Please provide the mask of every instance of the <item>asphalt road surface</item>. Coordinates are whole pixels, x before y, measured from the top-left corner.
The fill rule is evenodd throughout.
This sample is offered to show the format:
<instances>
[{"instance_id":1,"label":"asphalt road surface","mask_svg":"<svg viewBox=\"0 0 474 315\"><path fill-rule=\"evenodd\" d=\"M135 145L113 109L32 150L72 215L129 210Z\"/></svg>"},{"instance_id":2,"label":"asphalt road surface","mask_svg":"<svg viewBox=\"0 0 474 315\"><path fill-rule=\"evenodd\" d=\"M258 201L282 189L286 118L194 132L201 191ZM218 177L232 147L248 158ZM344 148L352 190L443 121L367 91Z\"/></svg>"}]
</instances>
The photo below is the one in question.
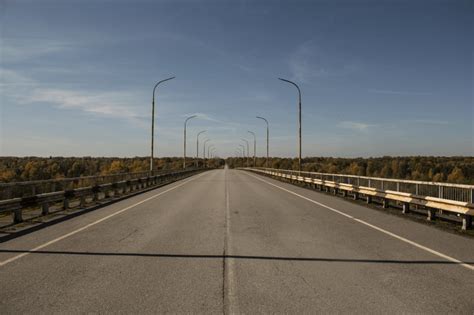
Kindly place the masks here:
<instances>
[{"instance_id":1,"label":"asphalt road surface","mask_svg":"<svg viewBox=\"0 0 474 315\"><path fill-rule=\"evenodd\" d=\"M413 312L422 313L474 313L474 240L359 205L346 200L295 186L243 171L231 170L215 170L206 172L0 244L0 313L183 313L299 313L334 312L357 313Z\"/></svg>"}]
</instances>

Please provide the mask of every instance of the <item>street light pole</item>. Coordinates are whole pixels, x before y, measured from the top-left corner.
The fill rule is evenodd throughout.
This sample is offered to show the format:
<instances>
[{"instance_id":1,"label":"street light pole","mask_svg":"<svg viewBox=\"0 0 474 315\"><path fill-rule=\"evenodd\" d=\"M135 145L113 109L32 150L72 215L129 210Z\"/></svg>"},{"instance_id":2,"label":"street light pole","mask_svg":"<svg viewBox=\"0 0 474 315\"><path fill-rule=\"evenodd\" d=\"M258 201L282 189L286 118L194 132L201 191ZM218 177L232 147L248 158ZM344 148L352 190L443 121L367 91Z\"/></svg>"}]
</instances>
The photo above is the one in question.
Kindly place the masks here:
<instances>
[{"instance_id":1,"label":"street light pole","mask_svg":"<svg viewBox=\"0 0 474 315\"><path fill-rule=\"evenodd\" d=\"M184 145L183 162L183 169L187 168L186 167L186 144L187 140L186 136L187 122L191 119L197 117L197 115L194 115L187 118L184 123Z\"/></svg>"},{"instance_id":2,"label":"street light pole","mask_svg":"<svg viewBox=\"0 0 474 315\"><path fill-rule=\"evenodd\" d=\"M207 157L209 160L211 148L215 148L213 144L212 144L208 146L207 151Z\"/></svg>"},{"instance_id":3,"label":"street light pole","mask_svg":"<svg viewBox=\"0 0 474 315\"><path fill-rule=\"evenodd\" d=\"M206 139L203 144L203 164L205 167L206 163L206 144L209 140L210 142L210 139Z\"/></svg>"},{"instance_id":4,"label":"street light pole","mask_svg":"<svg viewBox=\"0 0 474 315\"><path fill-rule=\"evenodd\" d=\"M209 167L210 151L210 149L214 147L212 144L208 146L207 153L207 165L205 166Z\"/></svg>"},{"instance_id":5,"label":"street light pole","mask_svg":"<svg viewBox=\"0 0 474 315\"><path fill-rule=\"evenodd\" d=\"M199 167L199 160L198 162L199 154L199 135L207 131L208 130L202 130L204 131L200 131L197 135L196 146L196 164L195 162L196 167Z\"/></svg>"},{"instance_id":6,"label":"street light pole","mask_svg":"<svg viewBox=\"0 0 474 315\"><path fill-rule=\"evenodd\" d=\"M261 119L261 120L265 121L267 127L266 132L266 162L265 164L268 169L269 165L268 167L269 159L269 124L267 120L267 119L264 118L259 116L256 116L257 119Z\"/></svg>"},{"instance_id":7,"label":"street light pole","mask_svg":"<svg viewBox=\"0 0 474 315\"><path fill-rule=\"evenodd\" d=\"M249 144L248 140L242 138L241 140L244 141L245 141L245 142L247 146L247 167L249 167Z\"/></svg>"},{"instance_id":8,"label":"street light pole","mask_svg":"<svg viewBox=\"0 0 474 315\"><path fill-rule=\"evenodd\" d=\"M153 163L154 155L154 130L155 102L155 91L158 85L164 82L175 78L176 77L171 77L160 81L156 83L153 89L152 104L152 117L151 136L151 147L150 166L150 172L152 172L154 167L154 161Z\"/></svg>"},{"instance_id":9,"label":"street light pole","mask_svg":"<svg viewBox=\"0 0 474 315\"><path fill-rule=\"evenodd\" d=\"M256 136L254 132L250 131L247 132L251 134L252 134L254 138L254 148L253 152L254 150L253 159L253 167L256 167Z\"/></svg>"},{"instance_id":10,"label":"street light pole","mask_svg":"<svg viewBox=\"0 0 474 315\"><path fill-rule=\"evenodd\" d=\"M242 162L242 166L244 165L245 153L245 146L241 144L238 145L242 148L242 158L243 158Z\"/></svg>"},{"instance_id":11,"label":"street light pole","mask_svg":"<svg viewBox=\"0 0 474 315\"><path fill-rule=\"evenodd\" d=\"M299 110L299 150L298 167L298 171L301 172L301 163L302 149L302 145L301 126L302 117L301 110L301 92L299 86L295 83L289 80L283 79L284 78L279 78L279 80L289 83L293 85L297 88L299 97L299 102L298 106Z\"/></svg>"}]
</instances>

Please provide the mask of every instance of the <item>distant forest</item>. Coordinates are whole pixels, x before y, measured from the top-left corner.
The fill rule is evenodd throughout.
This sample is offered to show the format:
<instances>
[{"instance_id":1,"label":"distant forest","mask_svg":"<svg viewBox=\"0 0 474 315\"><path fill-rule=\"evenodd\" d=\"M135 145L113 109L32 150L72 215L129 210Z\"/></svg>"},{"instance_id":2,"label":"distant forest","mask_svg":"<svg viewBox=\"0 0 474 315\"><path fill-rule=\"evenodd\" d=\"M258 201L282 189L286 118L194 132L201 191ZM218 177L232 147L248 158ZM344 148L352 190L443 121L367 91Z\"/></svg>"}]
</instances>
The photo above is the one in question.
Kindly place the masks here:
<instances>
[{"instance_id":1,"label":"distant forest","mask_svg":"<svg viewBox=\"0 0 474 315\"><path fill-rule=\"evenodd\" d=\"M302 167L304 171L308 171L378 177L470 184L474 184L474 157L440 157L414 156L410 157L349 158L339 158L311 157L303 159ZM149 171L149 158L145 157L126 158L82 157L52 157L48 158L36 157L0 157L0 182L7 182L52 179L86 176L115 174L120 173ZM182 157L171 157L169 158L155 158L155 169L182 169ZM297 169L297 159L289 158L278 158L274 157L270 159L269 167L284 169ZM241 158L227 158L226 162L230 168L245 166L246 160ZM208 161L211 167L222 167L225 161L221 159L212 159ZM258 157L256 166L265 167L265 158ZM194 159L189 159L187 167L193 167ZM252 163L252 159L248 160Z\"/></svg>"},{"instance_id":2,"label":"distant forest","mask_svg":"<svg viewBox=\"0 0 474 315\"><path fill-rule=\"evenodd\" d=\"M307 171L377 177L427 181L474 184L474 157L441 157L419 156L412 156L410 157L389 157L367 158L340 158L318 157L310 157L302 159L302 170ZM298 170L298 160L291 158L270 158L269 167L273 168ZM241 158L227 158L227 164L231 167L240 167L245 166L246 159ZM260 167L265 167L265 158L257 158L256 164ZM249 158L251 164L253 159Z\"/></svg>"},{"instance_id":3,"label":"distant forest","mask_svg":"<svg viewBox=\"0 0 474 315\"><path fill-rule=\"evenodd\" d=\"M48 158L38 157L0 157L0 182L11 182L36 180L57 179L69 177L104 175L133 172L144 172L149 170L149 157L122 158L88 157L52 157ZM169 158L156 158L154 162L156 170L177 170L183 168L183 158L171 157ZM225 164L223 160L212 159L208 161L210 167L215 167ZM195 161L191 159L187 163L187 167L192 167ZM204 162L199 159L200 165Z\"/></svg>"}]
</instances>

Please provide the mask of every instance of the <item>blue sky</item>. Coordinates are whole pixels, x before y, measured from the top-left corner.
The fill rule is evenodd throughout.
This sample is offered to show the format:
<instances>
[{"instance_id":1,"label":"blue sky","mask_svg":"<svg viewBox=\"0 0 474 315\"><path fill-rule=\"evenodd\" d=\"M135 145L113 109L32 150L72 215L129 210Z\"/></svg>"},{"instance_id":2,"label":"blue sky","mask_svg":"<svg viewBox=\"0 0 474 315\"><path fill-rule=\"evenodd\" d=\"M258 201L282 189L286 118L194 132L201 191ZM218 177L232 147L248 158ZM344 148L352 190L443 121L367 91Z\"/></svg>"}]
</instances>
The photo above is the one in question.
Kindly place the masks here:
<instances>
[{"instance_id":1,"label":"blue sky","mask_svg":"<svg viewBox=\"0 0 474 315\"><path fill-rule=\"evenodd\" d=\"M279 76L296 81L302 89L303 111L303 155L307 156L474 155L473 102L473 31L474 11L472 1L157 1L19 1L0 0L0 100L1 104L0 155L77 156L144 156L149 154L151 93L154 82L173 75L178 78L162 85L157 92L156 151L159 156L182 156L183 120L192 113L199 115L188 124L188 155L195 155L195 134L204 128L220 156L234 155L242 137L250 139L247 129L257 133L257 155L264 155L265 125L254 116L265 116L271 123L270 155L294 157L297 153L297 93L295 88L278 80Z\"/></svg>"}]
</instances>

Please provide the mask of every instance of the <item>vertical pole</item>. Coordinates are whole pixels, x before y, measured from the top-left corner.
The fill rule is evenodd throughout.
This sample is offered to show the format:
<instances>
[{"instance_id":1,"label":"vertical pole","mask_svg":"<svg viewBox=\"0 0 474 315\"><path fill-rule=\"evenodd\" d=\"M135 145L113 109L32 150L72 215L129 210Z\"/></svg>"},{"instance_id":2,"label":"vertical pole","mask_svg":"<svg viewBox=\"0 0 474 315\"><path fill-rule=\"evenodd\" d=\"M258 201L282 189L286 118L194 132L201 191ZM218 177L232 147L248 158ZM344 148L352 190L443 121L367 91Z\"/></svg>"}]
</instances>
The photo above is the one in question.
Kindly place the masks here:
<instances>
[{"instance_id":1,"label":"vertical pole","mask_svg":"<svg viewBox=\"0 0 474 315\"><path fill-rule=\"evenodd\" d=\"M250 164L249 163L249 156L250 158L249 149L249 144L250 143L246 142L247 146L247 166L248 168Z\"/></svg>"},{"instance_id":2,"label":"vertical pole","mask_svg":"<svg viewBox=\"0 0 474 315\"><path fill-rule=\"evenodd\" d=\"M256 138L254 138L254 159L253 166L256 167Z\"/></svg>"},{"instance_id":3,"label":"vertical pole","mask_svg":"<svg viewBox=\"0 0 474 315\"><path fill-rule=\"evenodd\" d=\"M302 127L301 128L302 123L302 119L301 102L301 92L299 86L295 83L289 80L283 79L284 78L279 78L279 80L289 83L293 85L297 88L298 92L298 138L299 142L298 155L298 171L301 172L302 149L302 131L301 133Z\"/></svg>"},{"instance_id":4,"label":"vertical pole","mask_svg":"<svg viewBox=\"0 0 474 315\"><path fill-rule=\"evenodd\" d=\"M184 128L184 146L183 163L183 169L186 169L186 123L185 121Z\"/></svg>"},{"instance_id":5,"label":"vertical pole","mask_svg":"<svg viewBox=\"0 0 474 315\"><path fill-rule=\"evenodd\" d=\"M301 168L302 152L302 122L301 103L301 94L300 90L298 86L296 86L298 90L299 96L299 172L301 172Z\"/></svg>"},{"instance_id":6,"label":"vertical pole","mask_svg":"<svg viewBox=\"0 0 474 315\"><path fill-rule=\"evenodd\" d=\"M152 118L151 137L151 147L150 166L150 172L152 172L154 168L153 162L154 152L154 122L155 104L154 97L154 93L153 91L152 109Z\"/></svg>"},{"instance_id":7,"label":"vertical pole","mask_svg":"<svg viewBox=\"0 0 474 315\"><path fill-rule=\"evenodd\" d=\"M175 78L176 77L171 77L160 81L156 83L153 89L152 100L152 118L151 137L151 147L150 166L150 173L152 173L154 166L153 160L154 158L154 125L155 105L155 91L159 84L163 83L163 82L171 80Z\"/></svg>"},{"instance_id":8,"label":"vertical pole","mask_svg":"<svg viewBox=\"0 0 474 315\"><path fill-rule=\"evenodd\" d=\"M267 141L266 156L266 167L269 168L269 130L268 121L267 124L267 136L266 143Z\"/></svg>"},{"instance_id":9,"label":"vertical pole","mask_svg":"<svg viewBox=\"0 0 474 315\"><path fill-rule=\"evenodd\" d=\"M187 118L184 123L184 138L183 143L184 141L183 161L183 169L187 168L186 167L186 153L187 136L186 137L187 129L187 122L191 119L197 117L197 115L194 115Z\"/></svg>"}]
</instances>

